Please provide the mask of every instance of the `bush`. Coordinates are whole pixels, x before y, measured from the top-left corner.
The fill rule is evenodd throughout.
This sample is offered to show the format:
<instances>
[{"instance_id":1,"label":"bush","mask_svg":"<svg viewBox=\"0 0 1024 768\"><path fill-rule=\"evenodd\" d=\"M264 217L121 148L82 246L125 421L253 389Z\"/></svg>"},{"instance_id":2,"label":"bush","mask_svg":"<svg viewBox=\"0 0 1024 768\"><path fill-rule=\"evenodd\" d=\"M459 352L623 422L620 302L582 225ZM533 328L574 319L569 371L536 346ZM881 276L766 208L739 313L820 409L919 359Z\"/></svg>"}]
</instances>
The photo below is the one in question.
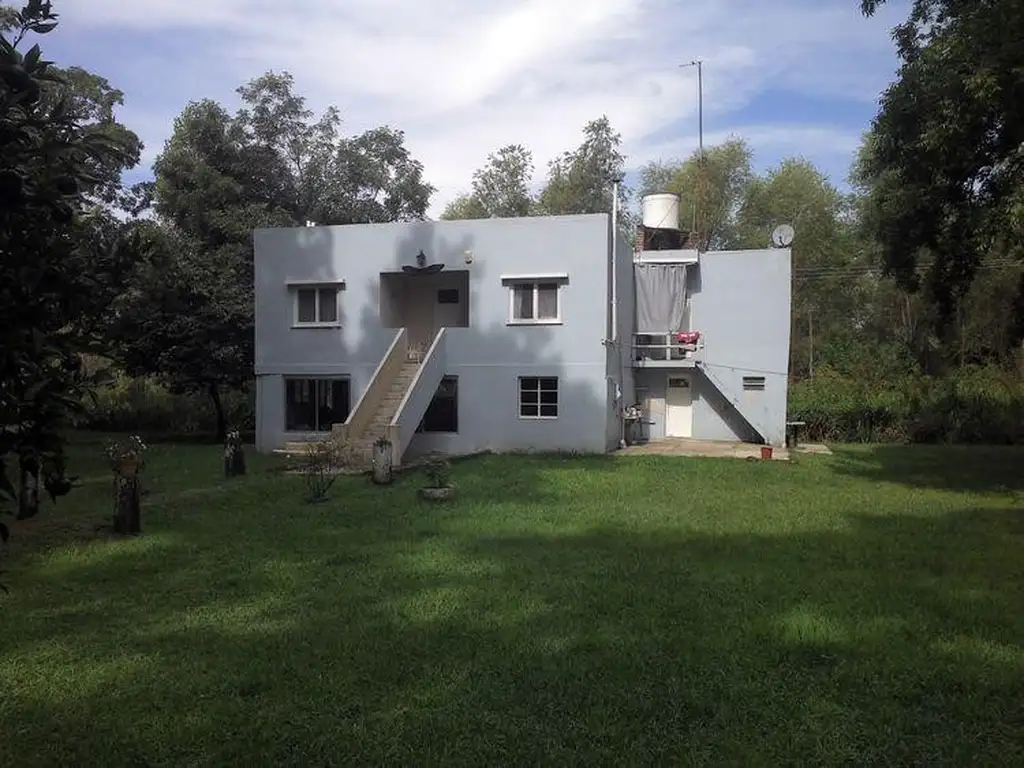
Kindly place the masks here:
<instances>
[{"instance_id":1,"label":"bush","mask_svg":"<svg viewBox=\"0 0 1024 768\"><path fill-rule=\"evenodd\" d=\"M111 385L99 389L95 403L90 399L86 399L86 411L78 426L84 429L107 432L139 432L182 435L216 434L216 415L210 398L203 394L174 395L153 378L133 378L117 372ZM255 397L253 392L247 393L226 392L221 397L228 423L244 432L254 429Z\"/></svg>"},{"instance_id":2,"label":"bush","mask_svg":"<svg viewBox=\"0 0 1024 768\"><path fill-rule=\"evenodd\" d=\"M943 379L909 375L900 380L871 384L824 369L814 378L794 384L790 389L789 406L790 418L807 422L804 434L808 440L822 442L885 442L1015 444L1024 443L1024 386L1020 379L995 368L969 368Z\"/></svg>"}]
</instances>

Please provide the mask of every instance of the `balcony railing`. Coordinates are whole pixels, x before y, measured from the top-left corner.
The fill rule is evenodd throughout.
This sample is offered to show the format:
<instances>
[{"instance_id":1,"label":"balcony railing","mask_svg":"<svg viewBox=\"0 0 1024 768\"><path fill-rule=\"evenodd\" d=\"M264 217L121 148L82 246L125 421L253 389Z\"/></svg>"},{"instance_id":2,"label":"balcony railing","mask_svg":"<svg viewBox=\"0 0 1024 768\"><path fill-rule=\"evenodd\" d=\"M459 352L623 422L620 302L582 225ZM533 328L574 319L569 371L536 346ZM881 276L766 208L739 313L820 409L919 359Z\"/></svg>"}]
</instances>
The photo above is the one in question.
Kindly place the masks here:
<instances>
[{"instance_id":1,"label":"balcony railing","mask_svg":"<svg viewBox=\"0 0 1024 768\"><path fill-rule=\"evenodd\" d=\"M703 358L704 342L702 334L696 331L680 332L668 332L664 333L650 334L634 334L632 350L634 365L638 366L657 365L663 366L676 365L692 365Z\"/></svg>"}]
</instances>

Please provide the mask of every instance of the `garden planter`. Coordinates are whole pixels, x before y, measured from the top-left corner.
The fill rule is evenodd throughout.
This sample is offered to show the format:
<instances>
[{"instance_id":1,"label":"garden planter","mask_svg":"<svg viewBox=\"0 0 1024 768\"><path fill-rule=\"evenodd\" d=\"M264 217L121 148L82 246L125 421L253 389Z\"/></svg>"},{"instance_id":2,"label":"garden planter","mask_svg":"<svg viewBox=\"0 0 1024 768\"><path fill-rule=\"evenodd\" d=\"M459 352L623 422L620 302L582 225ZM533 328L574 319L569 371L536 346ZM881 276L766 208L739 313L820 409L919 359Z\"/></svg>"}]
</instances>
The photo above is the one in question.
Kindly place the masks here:
<instances>
[{"instance_id":1,"label":"garden planter","mask_svg":"<svg viewBox=\"0 0 1024 768\"><path fill-rule=\"evenodd\" d=\"M760 449L761 459L766 460L772 459L773 455L773 447L769 445L770 446L762 446Z\"/></svg>"},{"instance_id":2,"label":"garden planter","mask_svg":"<svg viewBox=\"0 0 1024 768\"><path fill-rule=\"evenodd\" d=\"M434 501L443 501L451 499L455 496L456 489L453 487L424 487L419 490L420 496L424 499Z\"/></svg>"},{"instance_id":3,"label":"garden planter","mask_svg":"<svg viewBox=\"0 0 1024 768\"><path fill-rule=\"evenodd\" d=\"M372 463L371 465L372 469L371 477L373 482L377 484L388 484L392 482L393 476L392 444L388 441L384 440L379 440L373 444Z\"/></svg>"}]
</instances>

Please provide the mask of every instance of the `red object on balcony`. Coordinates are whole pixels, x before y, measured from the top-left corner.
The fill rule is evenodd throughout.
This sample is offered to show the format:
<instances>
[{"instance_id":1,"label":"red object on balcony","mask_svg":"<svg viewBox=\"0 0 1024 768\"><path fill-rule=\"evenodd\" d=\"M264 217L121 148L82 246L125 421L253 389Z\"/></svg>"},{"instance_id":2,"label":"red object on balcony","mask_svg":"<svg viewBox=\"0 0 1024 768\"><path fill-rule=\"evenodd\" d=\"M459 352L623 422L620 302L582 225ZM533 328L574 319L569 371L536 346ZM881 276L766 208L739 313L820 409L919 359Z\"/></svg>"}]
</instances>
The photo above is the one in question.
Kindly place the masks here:
<instances>
[{"instance_id":1,"label":"red object on balcony","mask_svg":"<svg viewBox=\"0 0 1024 768\"><path fill-rule=\"evenodd\" d=\"M682 344L698 344L701 334L697 331L689 331L687 332L680 332L676 334L676 342Z\"/></svg>"}]
</instances>

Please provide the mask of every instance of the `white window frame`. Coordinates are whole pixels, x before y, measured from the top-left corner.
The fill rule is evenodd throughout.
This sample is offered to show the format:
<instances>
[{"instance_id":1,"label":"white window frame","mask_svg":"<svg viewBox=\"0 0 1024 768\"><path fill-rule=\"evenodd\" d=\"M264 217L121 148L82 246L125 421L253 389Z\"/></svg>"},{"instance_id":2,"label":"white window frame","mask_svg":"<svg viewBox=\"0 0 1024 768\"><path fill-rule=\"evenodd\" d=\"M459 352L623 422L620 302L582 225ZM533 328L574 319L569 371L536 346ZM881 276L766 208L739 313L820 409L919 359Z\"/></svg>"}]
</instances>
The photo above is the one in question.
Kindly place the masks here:
<instances>
[{"instance_id":1,"label":"white window frame","mask_svg":"<svg viewBox=\"0 0 1024 768\"><path fill-rule=\"evenodd\" d=\"M345 288L344 281L289 281L290 299L292 303L292 328L337 328L341 327L342 294ZM321 292L325 289L333 289L335 293L335 321L322 321L304 322L299 319L299 292L305 290L315 290L315 312L318 319L321 315Z\"/></svg>"},{"instance_id":2,"label":"white window frame","mask_svg":"<svg viewBox=\"0 0 1024 768\"><path fill-rule=\"evenodd\" d=\"M560 378L557 376L543 375L522 375L517 377L517 413L519 418L523 420L535 421L539 420L543 421L558 420L561 409L560 384ZM538 400L538 415L524 415L522 395L524 390L523 385L524 380L534 378L538 380L537 392ZM556 400L555 405L556 412L554 416L546 415L540 415L541 405L540 395L544 390L540 382L544 379L553 379L555 383Z\"/></svg>"},{"instance_id":3,"label":"white window frame","mask_svg":"<svg viewBox=\"0 0 1024 768\"><path fill-rule=\"evenodd\" d=\"M564 273L557 274L513 275L502 275L502 282L507 288L509 292L507 325L559 325L564 323L562 312L562 296L564 287L568 280L568 275ZM541 284L554 284L556 288L555 298L556 304L555 318L537 318L539 301L539 291L537 287ZM516 318L516 288L532 287L533 305L533 318L527 319Z\"/></svg>"}]
</instances>

